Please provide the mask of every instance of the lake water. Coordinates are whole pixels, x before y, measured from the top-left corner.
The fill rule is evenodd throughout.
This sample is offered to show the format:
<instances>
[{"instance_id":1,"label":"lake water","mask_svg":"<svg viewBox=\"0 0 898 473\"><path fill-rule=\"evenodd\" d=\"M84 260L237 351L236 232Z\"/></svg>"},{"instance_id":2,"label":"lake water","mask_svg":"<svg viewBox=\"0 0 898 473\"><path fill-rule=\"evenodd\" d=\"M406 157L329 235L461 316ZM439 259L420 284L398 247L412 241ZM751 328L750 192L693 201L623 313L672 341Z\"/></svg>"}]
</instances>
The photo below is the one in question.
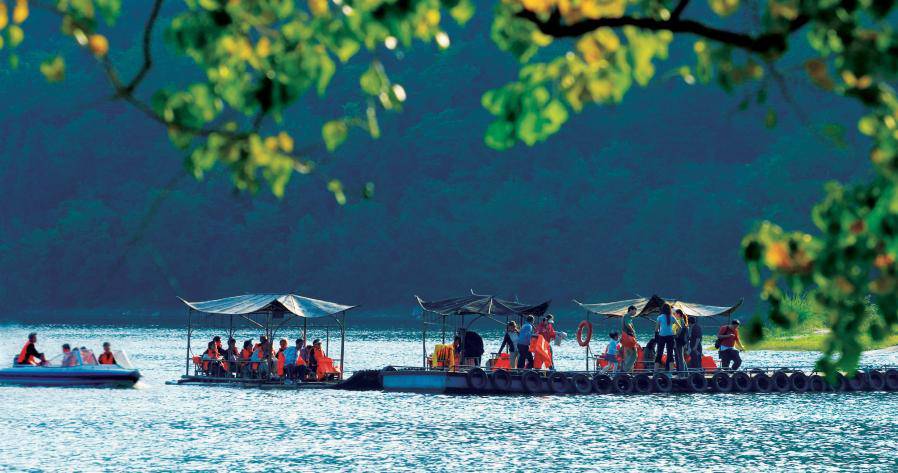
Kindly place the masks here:
<instances>
[{"instance_id":1,"label":"lake water","mask_svg":"<svg viewBox=\"0 0 898 473\"><path fill-rule=\"evenodd\" d=\"M10 359L20 348L28 331L40 332L39 349L54 356L63 342L97 348L105 339L126 351L145 376L135 389L30 388L0 387L0 471L44 470L231 471L426 471L894 471L898 470L898 393L863 393L604 396L440 396L403 393L324 391L283 392L221 387L168 386L163 383L184 373L185 330L162 328L0 325L0 345ZM347 336L347 370L421 363L421 334L411 330L350 330ZM815 355L806 353L747 352L745 366L811 365ZM560 369L583 369L583 350L570 341L555 349ZM867 356L865 363L898 364L898 354ZM499 343L487 338L487 351L495 350ZM202 340L212 338L210 332L197 335ZM332 356L339 345L331 345Z\"/></svg>"}]
</instances>

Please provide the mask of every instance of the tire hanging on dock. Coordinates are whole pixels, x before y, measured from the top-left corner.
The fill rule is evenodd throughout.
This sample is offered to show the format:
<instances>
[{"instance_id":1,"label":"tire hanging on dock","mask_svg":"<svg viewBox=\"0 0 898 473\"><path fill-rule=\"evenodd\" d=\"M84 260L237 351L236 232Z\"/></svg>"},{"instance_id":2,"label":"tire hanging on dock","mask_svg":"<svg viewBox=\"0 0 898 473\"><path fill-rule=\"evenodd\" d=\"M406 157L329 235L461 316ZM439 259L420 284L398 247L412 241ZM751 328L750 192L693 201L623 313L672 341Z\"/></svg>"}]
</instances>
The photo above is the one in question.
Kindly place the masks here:
<instances>
[{"instance_id":1,"label":"tire hanging on dock","mask_svg":"<svg viewBox=\"0 0 898 473\"><path fill-rule=\"evenodd\" d=\"M563 373L557 372L553 372L549 377L548 382L550 389L553 393L561 394L565 394L570 392L571 388L571 382L567 375Z\"/></svg>"},{"instance_id":2,"label":"tire hanging on dock","mask_svg":"<svg viewBox=\"0 0 898 473\"><path fill-rule=\"evenodd\" d=\"M794 392L802 393L808 391L809 387L807 375L800 371L796 371L789 376L790 385L790 389Z\"/></svg>"},{"instance_id":3,"label":"tire hanging on dock","mask_svg":"<svg viewBox=\"0 0 898 473\"><path fill-rule=\"evenodd\" d=\"M756 372L752 377L752 391L757 392L770 392L772 388L772 384L771 379L766 373L762 372Z\"/></svg>"},{"instance_id":4,"label":"tire hanging on dock","mask_svg":"<svg viewBox=\"0 0 898 473\"><path fill-rule=\"evenodd\" d=\"M788 374L781 370L776 370L771 377L771 382L772 390L779 392L788 392L791 387L791 383Z\"/></svg>"},{"instance_id":5,"label":"tire hanging on dock","mask_svg":"<svg viewBox=\"0 0 898 473\"><path fill-rule=\"evenodd\" d=\"M669 375L665 373L658 373L653 376L653 382L654 392L663 393L670 393L673 387L672 381Z\"/></svg>"},{"instance_id":6,"label":"tire hanging on dock","mask_svg":"<svg viewBox=\"0 0 898 473\"><path fill-rule=\"evenodd\" d=\"M733 385L731 377L725 372L718 371L711 377L710 384L712 390L716 392L722 393L726 393L731 391Z\"/></svg>"},{"instance_id":7,"label":"tire hanging on dock","mask_svg":"<svg viewBox=\"0 0 898 473\"><path fill-rule=\"evenodd\" d=\"M605 374L596 374L593 378L592 382L596 392L600 394L609 394L612 390L612 379Z\"/></svg>"},{"instance_id":8,"label":"tire hanging on dock","mask_svg":"<svg viewBox=\"0 0 898 473\"><path fill-rule=\"evenodd\" d=\"M826 391L827 387L826 381L823 377L818 374L812 374L808 380L808 390L812 392L822 392Z\"/></svg>"},{"instance_id":9,"label":"tire hanging on dock","mask_svg":"<svg viewBox=\"0 0 898 473\"><path fill-rule=\"evenodd\" d=\"M633 389L635 393L640 394L650 394L653 390L653 384L652 380L648 374L642 373L635 376L633 380Z\"/></svg>"},{"instance_id":10,"label":"tire hanging on dock","mask_svg":"<svg viewBox=\"0 0 898 473\"><path fill-rule=\"evenodd\" d=\"M751 378L749 374L743 371L737 371L732 374L732 390L735 392L742 392L740 393L750 392L752 389L752 382Z\"/></svg>"},{"instance_id":11,"label":"tire hanging on dock","mask_svg":"<svg viewBox=\"0 0 898 473\"><path fill-rule=\"evenodd\" d=\"M868 385L867 378L867 373L861 370L855 372L853 377L848 378L847 383L849 391L862 391L866 390Z\"/></svg>"},{"instance_id":12,"label":"tire hanging on dock","mask_svg":"<svg viewBox=\"0 0 898 473\"><path fill-rule=\"evenodd\" d=\"M491 384L493 388L499 391L509 391L511 388L512 380L511 373L504 369L500 369L493 372L490 377Z\"/></svg>"},{"instance_id":13,"label":"tire hanging on dock","mask_svg":"<svg viewBox=\"0 0 898 473\"><path fill-rule=\"evenodd\" d=\"M631 376L624 373L616 375L613 379L613 384L614 392L622 394L630 394L633 390L633 381Z\"/></svg>"},{"instance_id":14,"label":"tire hanging on dock","mask_svg":"<svg viewBox=\"0 0 898 473\"><path fill-rule=\"evenodd\" d=\"M707 388L708 384L707 379L703 373L695 372L697 373L691 373L686 380L685 384L687 389L692 392L704 392Z\"/></svg>"},{"instance_id":15,"label":"tire hanging on dock","mask_svg":"<svg viewBox=\"0 0 898 473\"><path fill-rule=\"evenodd\" d=\"M888 369L885 373L885 389L893 391L898 391L898 369Z\"/></svg>"},{"instance_id":16,"label":"tire hanging on dock","mask_svg":"<svg viewBox=\"0 0 898 473\"><path fill-rule=\"evenodd\" d=\"M876 370L871 370L867 372L868 385L870 390L877 391L882 391L886 389L886 380L884 375L882 371Z\"/></svg>"},{"instance_id":17,"label":"tire hanging on dock","mask_svg":"<svg viewBox=\"0 0 898 473\"><path fill-rule=\"evenodd\" d=\"M580 394L589 394L593 389L593 385L589 377L584 374L580 373L573 376L572 380L572 384L576 392Z\"/></svg>"},{"instance_id":18,"label":"tire hanging on dock","mask_svg":"<svg viewBox=\"0 0 898 473\"><path fill-rule=\"evenodd\" d=\"M846 391L849 389L847 377L842 373L836 373L835 378L835 382L830 387L835 391Z\"/></svg>"},{"instance_id":19,"label":"tire hanging on dock","mask_svg":"<svg viewBox=\"0 0 898 473\"><path fill-rule=\"evenodd\" d=\"M526 392L531 393L537 393L541 391L542 383L542 379L538 372L531 370L527 370L522 373L521 378L521 382L523 387Z\"/></svg>"},{"instance_id":20,"label":"tire hanging on dock","mask_svg":"<svg viewBox=\"0 0 898 473\"><path fill-rule=\"evenodd\" d=\"M488 379L486 372L482 368L476 367L466 372L466 383L469 389L482 390L487 387Z\"/></svg>"}]
</instances>

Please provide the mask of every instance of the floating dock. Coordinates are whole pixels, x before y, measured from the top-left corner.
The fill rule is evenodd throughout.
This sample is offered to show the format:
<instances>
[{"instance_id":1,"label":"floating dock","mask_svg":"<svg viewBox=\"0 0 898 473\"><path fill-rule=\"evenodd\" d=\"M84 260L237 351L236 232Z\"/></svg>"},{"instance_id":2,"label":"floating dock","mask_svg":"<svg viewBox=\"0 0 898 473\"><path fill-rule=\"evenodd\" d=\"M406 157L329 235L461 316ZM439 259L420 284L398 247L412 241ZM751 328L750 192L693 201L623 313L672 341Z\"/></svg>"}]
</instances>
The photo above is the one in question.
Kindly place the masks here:
<instances>
[{"instance_id":1,"label":"floating dock","mask_svg":"<svg viewBox=\"0 0 898 473\"><path fill-rule=\"evenodd\" d=\"M787 368L759 368L736 371L717 371L712 374L697 372L663 373L643 372L613 374L530 370L504 370L488 371L481 368L452 371L416 368L388 367L381 371L382 387L386 391L459 394L490 394L509 393L532 394L640 394L663 393L738 393L795 392L898 391L898 367L866 367L849 376L838 374L832 384L820 373Z\"/></svg>"}]
</instances>

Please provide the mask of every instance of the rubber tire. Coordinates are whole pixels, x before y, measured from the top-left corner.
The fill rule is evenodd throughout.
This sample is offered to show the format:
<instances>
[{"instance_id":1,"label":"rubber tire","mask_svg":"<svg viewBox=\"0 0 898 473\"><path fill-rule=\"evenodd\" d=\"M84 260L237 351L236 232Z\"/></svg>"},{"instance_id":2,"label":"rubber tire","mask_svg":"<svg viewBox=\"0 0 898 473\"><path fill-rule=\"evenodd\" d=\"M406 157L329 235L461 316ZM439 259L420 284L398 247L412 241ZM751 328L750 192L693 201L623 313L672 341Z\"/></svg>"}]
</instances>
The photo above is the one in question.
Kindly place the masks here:
<instances>
[{"instance_id":1,"label":"rubber tire","mask_svg":"<svg viewBox=\"0 0 898 473\"><path fill-rule=\"evenodd\" d=\"M512 383L512 378L510 372L504 369L500 369L493 372L490 377L490 381L492 386L495 390L502 391L510 391Z\"/></svg>"},{"instance_id":2,"label":"rubber tire","mask_svg":"<svg viewBox=\"0 0 898 473\"><path fill-rule=\"evenodd\" d=\"M790 386L791 391L801 393L808 391L809 387L808 380L808 376L800 371L796 371L789 376Z\"/></svg>"},{"instance_id":3,"label":"rubber tire","mask_svg":"<svg viewBox=\"0 0 898 473\"><path fill-rule=\"evenodd\" d=\"M467 372L465 376L466 378L466 384L468 388L480 391L485 389L489 383L488 375L482 368L476 367Z\"/></svg>"},{"instance_id":4,"label":"rubber tire","mask_svg":"<svg viewBox=\"0 0 898 473\"><path fill-rule=\"evenodd\" d=\"M848 391L849 389L847 377L841 373L836 373L835 385L829 385L833 391L840 392Z\"/></svg>"},{"instance_id":5,"label":"rubber tire","mask_svg":"<svg viewBox=\"0 0 898 473\"><path fill-rule=\"evenodd\" d=\"M566 394L572 391L572 385L570 379L565 374L558 372L553 372L548 378L548 386L553 393L560 394Z\"/></svg>"},{"instance_id":6,"label":"rubber tire","mask_svg":"<svg viewBox=\"0 0 898 473\"><path fill-rule=\"evenodd\" d=\"M707 390L708 383L707 379L703 373L691 373L687 378L685 384L686 388L692 392L703 392Z\"/></svg>"},{"instance_id":7,"label":"rubber tire","mask_svg":"<svg viewBox=\"0 0 898 473\"><path fill-rule=\"evenodd\" d=\"M868 384L868 388L872 391L885 391L886 381L884 374L881 371L877 370L871 370L867 372Z\"/></svg>"},{"instance_id":8,"label":"rubber tire","mask_svg":"<svg viewBox=\"0 0 898 473\"><path fill-rule=\"evenodd\" d=\"M658 373L653 376L653 391L657 393L670 393L673 388L673 384L672 380L668 374L664 373Z\"/></svg>"},{"instance_id":9,"label":"rubber tire","mask_svg":"<svg viewBox=\"0 0 898 473\"><path fill-rule=\"evenodd\" d=\"M613 389L615 393L624 394L628 394L633 392L633 380L630 375L625 373L621 373L614 376L613 381Z\"/></svg>"},{"instance_id":10,"label":"rubber tire","mask_svg":"<svg viewBox=\"0 0 898 473\"><path fill-rule=\"evenodd\" d=\"M575 391L579 394L590 394L593 390L593 384L588 376L584 374L580 373L573 376L572 380L572 384Z\"/></svg>"},{"instance_id":11,"label":"rubber tire","mask_svg":"<svg viewBox=\"0 0 898 473\"><path fill-rule=\"evenodd\" d=\"M765 373L761 372L756 374L752 377L752 392L770 392L772 388L772 381L770 377Z\"/></svg>"},{"instance_id":12,"label":"rubber tire","mask_svg":"<svg viewBox=\"0 0 898 473\"><path fill-rule=\"evenodd\" d=\"M600 394L608 394L612 391L613 387L612 379L605 374L597 374L592 378L592 383L596 392Z\"/></svg>"},{"instance_id":13,"label":"rubber tire","mask_svg":"<svg viewBox=\"0 0 898 473\"><path fill-rule=\"evenodd\" d=\"M711 389L715 392L722 393L726 393L732 391L733 386L732 379L727 373L720 371L712 375L710 382Z\"/></svg>"},{"instance_id":14,"label":"rubber tire","mask_svg":"<svg viewBox=\"0 0 898 473\"><path fill-rule=\"evenodd\" d=\"M868 387L867 373L861 370L857 370L852 378L848 378L848 390L853 391L865 391Z\"/></svg>"},{"instance_id":15,"label":"rubber tire","mask_svg":"<svg viewBox=\"0 0 898 473\"><path fill-rule=\"evenodd\" d=\"M808 390L811 392L823 392L827 390L827 386L826 382L824 378L818 374L812 374L808 380Z\"/></svg>"},{"instance_id":16,"label":"rubber tire","mask_svg":"<svg viewBox=\"0 0 898 473\"><path fill-rule=\"evenodd\" d=\"M741 371L737 371L732 374L732 391L744 393L752 391L752 382L751 378L747 372Z\"/></svg>"},{"instance_id":17,"label":"rubber tire","mask_svg":"<svg viewBox=\"0 0 898 473\"><path fill-rule=\"evenodd\" d=\"M644 373L636 375L633 379L633 391L638 394L648 394L652 392L653 388L653 383L651 377L647 374Z\"/></svg>"},{"instance_id":18,"label":"rubber tire","mask_svg":"<svg viewBox=\"0 0 898 473\"><path fill-rule=\"evenodd\" d=\"M898 369L888 369L885 373L885 389L892 391L898 391Z\"/></svg>"},{"instance_id":19,"label":"rubber tire","mask_svg":"<svg viewBox=\"0 0 898 473\"><path fill-rule=\"evenodd\" d=\"M779 392L788 392L791 387L791 383L789 377L787 373L781 370L776 370L771 377L771 383L772 391Z\"/></svg>"},{"instance_id":20,"label":"rubber tire","mask_svg":"<svg viewBox=\"0 0 898 473\"><path fill-rule=\"evenodd\" d=\"M537 393L541 391L542 387L542 380L540 375L537 371L531 370L527 370L522 373L521 378L521 383L524 390L529 393Z\"/></svg>"}]
</instances>

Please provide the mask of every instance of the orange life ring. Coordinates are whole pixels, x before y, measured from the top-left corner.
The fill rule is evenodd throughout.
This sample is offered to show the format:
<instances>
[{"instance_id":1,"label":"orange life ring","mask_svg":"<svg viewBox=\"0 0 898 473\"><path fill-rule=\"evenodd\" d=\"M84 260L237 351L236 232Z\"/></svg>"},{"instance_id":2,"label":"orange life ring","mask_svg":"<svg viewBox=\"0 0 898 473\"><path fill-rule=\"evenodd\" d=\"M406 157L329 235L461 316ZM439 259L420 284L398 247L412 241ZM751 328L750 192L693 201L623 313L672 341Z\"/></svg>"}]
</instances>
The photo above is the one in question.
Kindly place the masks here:
<instances>
[{"instance_id":1,"label":"orange life ring","mask_svg":"<svg viewBox=\"0 0 898 473\"><path fill-rule=\"evenodd\" d=\"M578 326L577 336L577 340L578 344L582 347L586 347L589 343L591 339L593 328L592 324L586 320L582 320ZM584 327L586 330L586 336L584 340L583 335Z\"/></svg>"}]
</instances>

